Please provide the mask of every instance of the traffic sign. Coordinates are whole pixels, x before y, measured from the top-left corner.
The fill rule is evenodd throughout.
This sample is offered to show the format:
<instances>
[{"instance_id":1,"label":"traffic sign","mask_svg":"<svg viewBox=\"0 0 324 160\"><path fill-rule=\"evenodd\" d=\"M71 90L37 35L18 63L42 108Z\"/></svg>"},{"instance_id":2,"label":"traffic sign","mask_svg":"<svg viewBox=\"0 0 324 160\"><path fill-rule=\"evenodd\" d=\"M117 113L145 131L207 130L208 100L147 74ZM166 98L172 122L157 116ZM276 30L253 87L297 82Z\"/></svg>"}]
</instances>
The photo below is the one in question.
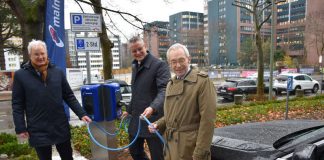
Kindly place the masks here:
<instances>
[{"instance_id":1,"label":"traffic sign","mask_svg":"<svg viewBox=\"0 0 324 160\"><path fill-rule=\"evenodd\" d=\"M75 41L76 51L99 51L100 49L100 41L99 37L79 37L75 38Z\"/></svg>"},{"instance_id":2,"label":"traffic sign","mask_svg":"<svg viewBox=\"0 0 324 160\"><path fill-rule=\"evenodd\" d=\"M292 91L293 89L293 76L288 76L287 83L287 91Z\"/></svg>"},{"instance_id":3,"label":"traffic sign","mask_svg":"<svg viewBox=\"0 0 324 160\"><path fill-rule=\"evenodd\" d=\"M101 15L99 14L78 13L77 13L72 13L70 14L71 28L72 32L102 32L101 25Z\"/></svg>"}]
</instances>

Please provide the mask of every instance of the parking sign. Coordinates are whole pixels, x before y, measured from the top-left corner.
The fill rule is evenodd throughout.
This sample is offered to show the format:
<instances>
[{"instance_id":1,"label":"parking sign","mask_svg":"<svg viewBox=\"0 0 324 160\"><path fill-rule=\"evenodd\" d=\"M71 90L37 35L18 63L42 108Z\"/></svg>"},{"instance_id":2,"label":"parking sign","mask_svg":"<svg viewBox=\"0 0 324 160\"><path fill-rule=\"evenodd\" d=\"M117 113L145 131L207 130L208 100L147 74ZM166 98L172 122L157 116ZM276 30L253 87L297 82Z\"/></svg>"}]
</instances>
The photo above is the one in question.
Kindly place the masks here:
<instances>
[{"instance_id":1,"label":"parking sign","mask_svg":"<svg viewBox=\"0 0 324 160\"><path fill-rule=\"evenodd\" d=\"M100 42L99 37L77 37L76 39L75 37L76 51L99 51L100 49Z\"/></svg>"},{"instance_id":2,"label":"parking sign","mask_svg":"<svg viewBox=\"0 0 324 160\"><path fill-rule=\"evenodd\" d=\"M293 76L288 76L287 83L287 91L292 91L293 89Z\"/></svg>"},{"instance_id":3,"label":"parking sign","mask_svg":"<svg viewBox=\"0 0 324 160\"><path fill-rule=\"evenodd\" d=\"M102 32L101 25L101 15L99 14L80 13L79 13L72 13L70 14L71 28L72 32Z\"/></svg>"}]
</instances>

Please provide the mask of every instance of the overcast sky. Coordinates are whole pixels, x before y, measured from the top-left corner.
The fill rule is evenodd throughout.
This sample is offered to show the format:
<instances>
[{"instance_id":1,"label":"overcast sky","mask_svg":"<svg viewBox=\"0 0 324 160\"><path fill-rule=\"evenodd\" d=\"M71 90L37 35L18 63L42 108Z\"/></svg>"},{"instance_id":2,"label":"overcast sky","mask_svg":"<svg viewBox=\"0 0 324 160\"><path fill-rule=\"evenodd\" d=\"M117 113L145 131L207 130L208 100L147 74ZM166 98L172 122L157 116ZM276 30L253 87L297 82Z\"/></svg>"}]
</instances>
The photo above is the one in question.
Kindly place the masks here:
<instances>
[{"instance_id":1,"label":"overcast sky","mask_svg":"<svg viewBox=\"0 0 324 160\"><path fill-rule=\"evenodd\" d=\"M158 21L168 21L170 15L180 12L185 11L190 11L199 12L203 13L204 0L168 0L169 4L163 0L102 0L104 6L114 10L118 10L123 12L127 12L135 15L143 21L147 22ZM116 26L110 26L109 28L118 28L118 30L112 29L110 30L115 34L120 35L123 41L126 41L123 35L129 38L131 36L135 34L141 32L134 27L133 27L122 19L119 15L110 13L111 20L107 18L105 21L107 23L112 20ZM65 27L66 29L70 28L70 12L77 13L81 13L81 10L73 0L65 0ZM84 7L85 13L93 13L93 11L88 7Z\"/></svg>"}]
</instances>

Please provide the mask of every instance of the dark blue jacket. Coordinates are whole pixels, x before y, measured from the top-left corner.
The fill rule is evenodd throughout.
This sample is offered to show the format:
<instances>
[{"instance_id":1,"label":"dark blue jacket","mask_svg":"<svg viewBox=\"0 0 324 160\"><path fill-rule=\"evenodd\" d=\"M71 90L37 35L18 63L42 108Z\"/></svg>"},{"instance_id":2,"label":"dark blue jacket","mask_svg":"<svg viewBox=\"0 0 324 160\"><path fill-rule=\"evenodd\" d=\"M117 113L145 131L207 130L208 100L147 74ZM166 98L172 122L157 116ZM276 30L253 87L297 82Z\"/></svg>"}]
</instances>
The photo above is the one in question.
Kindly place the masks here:
<instances>
[{"instance_id":1,"label":"dark blue jacket","mask_svg":"<svg viewBox=\"0 0 324 160\"><path fill-rule=\"evenodd\" d=\"M152 122L154 122L163 116L163 107L165 96L165 92L166 86L170 77L170 72L167 63L158 59L149 53L148 53L139 67L136 60L133 61L132 68L132 97L130 105L127 110L128 113L132 115L132 119L130 123L128 131L130 135L134 136L137 132L138 124L138 120L139 116L143 113L146 108L150 106L155 110L155 113L148 119ZM146 122L142 121L140 137L149 137L156 135L149 133Z\"/></svg>"},{"instance_id":2,"label":"dark blue jacket","mask_svg":"<svg viewBox=\"0 0 324 160\"><path fill-rule=\"evenodd\" d=\"M12 96L12 101L13 117L15 126L15 130L17 134L27 131L30 136L29 141L31 146L35 147L60 143L70 139L70 129L67 117L64 110L63 99L76 114L80 118L86 115L85 111L81 107L73 93L62 70L58 69L53 65L49 64L46 82L42 81L40 76L31 65L29 61L21 67L22 68L15 72L14 77Z\"/></svg>"}]
</instances>

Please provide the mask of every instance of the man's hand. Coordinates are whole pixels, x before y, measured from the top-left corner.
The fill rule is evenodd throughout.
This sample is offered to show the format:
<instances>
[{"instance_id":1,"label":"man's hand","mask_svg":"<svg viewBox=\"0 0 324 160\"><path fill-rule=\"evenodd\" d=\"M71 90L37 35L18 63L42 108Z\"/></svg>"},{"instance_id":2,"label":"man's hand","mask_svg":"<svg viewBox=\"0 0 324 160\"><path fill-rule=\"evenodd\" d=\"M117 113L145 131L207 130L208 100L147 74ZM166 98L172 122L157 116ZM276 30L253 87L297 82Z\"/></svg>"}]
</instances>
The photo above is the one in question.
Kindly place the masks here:
<instances>
[{"instance_id":1,"label":"man's hand","mask_svg":"<svg viewBox=\"0 0 324 160\"><path fill-rule=\"evenodd\" d=\"M88 116L84 116L80 119L86 123L88 123L92 122L91 118L88 117Z\"/></svg>"},{"instance_id":2,"label":"man's hand","mask_svg":"<svg viewBox=\"0 0 324 160\"><path fill-rule=\"evenodd\" d=\"M130 114L128 112L124 111L121 117L122 118L124 118L128 116Z\"/></svg>"},{"instance_id":3,"label":"man's hand","mask_svg":"<svg viewBox=\"0 0 324 160\"><path fill-rule=\"evenodd\" d=\"M147 118L148 118L152 115L154 110L153 109L152 107L147 107L142 114L144 116Z\"/></svg>"},{"instance_id":4,"label":"man's hand","mask_svg":"<svg viewBox=\"0 0 324 160\"><path fill-rule=\"evenodd\" d=\"M148 126L149 132L151 133L155 133L155 132L157 129L157 124L156 123L152 123L152 124Z\"/></svg>"},{"instance_id":5,"label":"man's hand","mask_svg":"<svg viewBox=\"0 0 324 160\"><path fill-rule=\"evenodd\" d=\"M21 138L26 139L24 138L29 138L29 133L27 132L21 132L23 133L19 133L18 136Z\"/></svg>"}]
</instances>

